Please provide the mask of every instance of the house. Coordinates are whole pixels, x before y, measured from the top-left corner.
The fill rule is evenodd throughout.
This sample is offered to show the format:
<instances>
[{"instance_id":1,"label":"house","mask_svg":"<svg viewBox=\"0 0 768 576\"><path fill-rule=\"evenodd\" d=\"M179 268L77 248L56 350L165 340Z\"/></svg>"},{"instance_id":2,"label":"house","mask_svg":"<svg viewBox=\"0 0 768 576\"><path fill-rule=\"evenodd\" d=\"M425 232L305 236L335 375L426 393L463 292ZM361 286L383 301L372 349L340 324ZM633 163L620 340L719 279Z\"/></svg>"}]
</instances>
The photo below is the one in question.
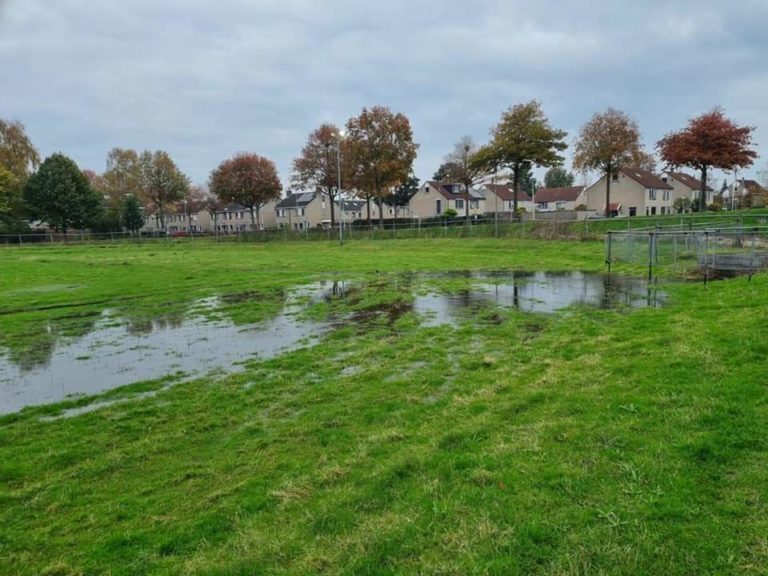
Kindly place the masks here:
<instances>
[{"instance_id":1,"label":"house","mask_svg":"<svg viewBox=\"0 0 768 576\"><path fill-rule=\"evenodd\" d=\"M164 210L163 218L165 226L165 231L171 234L192 233L204 233L210 231L209 221L209 216L206 211L202 210L198 211L188 210L186 206L182 204L177 206L171 205ZM146 214L145 222L140 231L146 233L157 233L163 229L158 211Z\"/></svg>"},{"instance_id":2,"label":"house","mask_svg":"<svg viewBox=\"0 0 768 576\"><path fill-rule=\"evenodd\" d=\"M577 206L584 205L584 186L573 186L569 187L540 188L535 191L534 198L537 212L568 211L575 211Z\"/></svg>"},{"instance_id":3,"label":"house","mask_svg":"<svg viewBox=\"0 0 768 576\"><path fill-rule=\"evenodd\" d=\"M350 223L356 220L361 220L366 218L367 210L367 203L363 200L353 200L343 199L343 221L346 223ZM337 214L341 213L341 203L337 202L338 209Z\"/></svg>"},{"instance_id":4,"label":"house","mask_svg":"<svg viewBox=\"0 0 768 576\"><path fill-rule=\"evenodd\" d=\"M456 211L458 215L464 215L466 210L465 204L464 185L457 183L448 183L428 181L419 188L410 200L408 206L413 216L421 218L428 218L442 215L447 210L451 209ZM477 190L469 189L469 214L473 216L482 215L485 211L485 198Z\"/></svg>"},{"instance_id":5,"label":"house","mask_svg":"<svg viewBox=\"0 0 768 576\"><path fill-rule=\"evenodd\" d=\"M208 230L205 230L206 218L199 218L204 231L230 233L235 232L252 231L253 227L250 208L245 207L235 202L205 211L208 215ZM275 206L278 202L271 200L259 209L258 214L254 208L254 217L257 223L257 228L261 230L276 228Z\"/></svg>"},{"instance_id":6,"label":"house","mask_svg":"<svg viewBox=\"0 0 768 576\"><path fill-rule=\"evenodd\" d=\"M330 206L324 194L318 190L314 192L294 193L289 192L287 196L276 204L275 209L276 224L278 228L286 228L296 231L308 230L322 224L326 220L330 223Z\"/></svg>"},{"instance_id":7,"label":"house","mask_svg":"<svg viewBox=\"0 0 768 576\"><path fill-rule=\"evenodd\" d=\"M755 180L742 178L741 180L737 180L727 187L723 195L725 205L730 207L733 200L735 207L741 207L748 196L764 198L768 195L768 191Z\"/></svg>"},{"instance_id":8,"label":"house","mask_svg":"<svg viewBox=\"0 0 768 576\"><path fill-rule=\"evenodd\" d=\"M610 206L607 211L611 216L632 216L666 214L673 214L672 203L672 186L651 172L638 168L623 168L611 174ZM588 210L593 210L600 214L606 214L605 194L606 190L606 175L583 191L585 204Z\"/></svg>"},{"instance_id":9,"label":"house","mask_svg":"<svg viewBox=\"0 0 768 576\"><path fill-rule=\"evenodd\" d=\"M688 198L691 202L700 197L702 184L700 180L686 173L680 172L666 172L661 176L661 180L671 185L673 189L671 194L673 205L675 201L681 198ZM711 204L714 198L714 190L709 186L707 186L707 204Z\"/></svg>"},{"instance_id":10,"label":"house","mask_svg":"<svg viewBox=\"0 0 768 576\"><path fill-rule=\"evenodd\" d=\"M512 188L507 185L493 184L485 184L477 190L485 198L485 212L493 214L498 213L507 213L512 214L514 211L514 193ZM531 198L525 192L518 190L517 195L517 200L518 210L523 210L528 213L533 211L533 203Z\"/></svg>"}]
</instances>

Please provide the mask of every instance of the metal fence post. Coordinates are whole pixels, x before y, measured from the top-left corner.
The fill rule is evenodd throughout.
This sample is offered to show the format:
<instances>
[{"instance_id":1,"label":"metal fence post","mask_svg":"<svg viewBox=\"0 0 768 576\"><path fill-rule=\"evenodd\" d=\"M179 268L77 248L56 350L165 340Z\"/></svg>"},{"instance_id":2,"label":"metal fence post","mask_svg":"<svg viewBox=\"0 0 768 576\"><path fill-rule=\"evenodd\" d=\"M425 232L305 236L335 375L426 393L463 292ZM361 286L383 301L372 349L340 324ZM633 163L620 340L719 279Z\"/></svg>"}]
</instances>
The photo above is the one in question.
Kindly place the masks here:
<instances>
[{"instance_id":1,"label":"metal fence post","mask_svg":"<svg viewBox=\"0 0 768 576\"><path fill-rule=\"evenodd\" d=\"M611 264L612 256L611 258L612 246L612 232L608 230L606 240L607 244L606 249L606 262L608 270L609 275L611 271Z\"/></svg>"},{"instance_id":2,"label":"metal fence post","mask_svg":"<svg viewBox=\"0 0 768 576\"><path fill-rule=\"evenodd\" d=\"M648 280L649 286L652 282L653 269L655 246L655 241L656 237L654 232L649 232L649 243L648 266Z\"/></svg>"},{"instance_id":3,"label":"metal fence post","mask_svg":"<svg viewBox=\"0 0 768 576\"><path fill-rule=\"evenodd\" d=\"M705 231L704 255L704 283L706 287L708 280L708 270L709 264L708 259L709 231Z\"/></svg>"}]
</instances>

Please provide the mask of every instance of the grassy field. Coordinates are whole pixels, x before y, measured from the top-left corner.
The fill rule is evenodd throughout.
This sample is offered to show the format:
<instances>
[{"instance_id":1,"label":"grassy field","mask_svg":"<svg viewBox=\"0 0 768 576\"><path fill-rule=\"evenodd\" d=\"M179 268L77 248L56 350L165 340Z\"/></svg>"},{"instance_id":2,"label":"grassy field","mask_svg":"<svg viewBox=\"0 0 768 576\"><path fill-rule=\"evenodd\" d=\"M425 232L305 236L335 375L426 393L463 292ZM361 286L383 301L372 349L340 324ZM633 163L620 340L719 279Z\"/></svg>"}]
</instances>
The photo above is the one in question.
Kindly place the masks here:
<instances>
[{"instance_id":1,"label":"grassy field","mask_svg":"<svg viewBox=\"0 0 768 576\"><path fill-rule=\"evenodd\" d=\"M768 275L701 284L665 284L669 304L661 309L601 310L578 307L553 315L482 309L475 320L453 326L423 327L411 312L393 318L384 307L409 296L387 284L358 298L328 304L365 320L340 327L314 346L248 365L241 373L199 379L72 418L50 419L68 406L94 401L77 400L0 417L0 574L200 574L768 574L768 307ZM603 270L603 243L470 239L348 243L192 244L0 249L0 349L20 363L90 329L95 315L106 307L132 319L185 314L194 301L213 294L255 294L225 310L235 322L250 323L273 313L287 288L322 278L361 278L371 283L398 271L495 270ZM128 398L159 383L141 383L104 396ZM444 289L460 288L464 279L447 279Z\"/></svg>"}]
</instances>

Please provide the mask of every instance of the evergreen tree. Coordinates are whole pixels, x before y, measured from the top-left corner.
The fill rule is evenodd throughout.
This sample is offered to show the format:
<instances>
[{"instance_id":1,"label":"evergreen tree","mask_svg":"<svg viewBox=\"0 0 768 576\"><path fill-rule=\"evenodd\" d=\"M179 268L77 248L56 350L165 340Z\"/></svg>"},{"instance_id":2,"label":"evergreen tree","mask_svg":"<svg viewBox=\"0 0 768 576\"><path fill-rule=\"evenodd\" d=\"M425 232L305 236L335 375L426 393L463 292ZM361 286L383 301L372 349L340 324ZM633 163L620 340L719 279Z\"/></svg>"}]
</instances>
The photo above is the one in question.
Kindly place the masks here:
<instances>
[{"instance_id":1,"label":"evergreen tree","mask_svg":"<svg viewBox=\"0 0 768 576\"><path fill-rule=\"evenodd\" d=\"M134 233L140 229L144 224L145 219L144 218L143 209L137 198L134 195L130 194L125 197L122 208L122 218L123 224L130 232Z\"/></svg>"},{"instance_id":2,"label":"evergreen tree","mask_svg":"<svg viewBox=\"0 0 768 576\"><path fill-rule=\"evenodd\" d=\"M570 187L574 185L575 178L574 174L568 171L563 167L559 166L555 166L546 171L544 178L544 183L545 187L549 188Z\"/></svg>"},{"instance_id":3,"label":"evergreen tree","mask_svg":"<svg viewBox=\"0 0 768 576\"><path fill-rule=\"evenodd\" d=\"M24 189L24 201L33 216L47 223L52 227L65 233L71 228L86 228L92 226L98 219L102 211L102 198L91 187L86 177L73 160L57 152L46 159L40 166L39 170L29 178Z\"/></svg>"}]
</instances>

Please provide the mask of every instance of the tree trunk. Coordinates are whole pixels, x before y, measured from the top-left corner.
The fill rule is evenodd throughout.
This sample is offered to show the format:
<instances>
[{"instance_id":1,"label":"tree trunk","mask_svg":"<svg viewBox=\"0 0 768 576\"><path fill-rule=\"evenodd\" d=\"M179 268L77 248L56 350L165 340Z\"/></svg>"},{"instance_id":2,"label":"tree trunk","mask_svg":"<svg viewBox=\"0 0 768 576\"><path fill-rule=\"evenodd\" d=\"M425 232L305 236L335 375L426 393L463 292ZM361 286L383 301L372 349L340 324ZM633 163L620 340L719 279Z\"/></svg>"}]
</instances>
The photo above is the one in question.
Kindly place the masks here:
<instances>
[{"instance_id":1,"label":"tree trunk","mask_svg":"<svg viewBox=\"0 0 768 576\"><path fill-rule=\"evenodd\" d=\"M369 228L372 228L371 211L371 197L369 194L366 198L367 210L367 223Z\"/></svg>"},{"instance_id":2,"label":"tree trunk","mask_svg":"<svg viewBox=\"0 0 768 576\"><path fill-rule=\"evenodd\" d=\"M252 232L256 231L256 222L254 210L254 206L252 205L250 206L251 224L251 230Z\"/></svg>"},{"instance_id":3,"label":"tree trunk","mask_svg":"<svg viewBox=\"0 0 768 576\"><path fill-rule=\"evenodd\" d=\"M612 176L612 170L610 166L606 172L606 198L605 215L606 219L611 217L610 204L610 188Z\"/></svg>"},{"instance_id":4,"label":"tree trunk","mask_svg":"<svg viewBox=\"0 0 768 576\"><path fill-rule=\"evenodd\" d=\"M165 221L163 208L163 204L160 200L158 203L160 222L160 229L164 231L165 229Z\"/></svg>"},{"instance_id":5,"label":"tree trunk","mask_svg":"<svg viewBox=\"0 0 768 576\"><path fill-rule=\"evenodd\" d=\"M380 191L377 191L377 202L379 209L379 228L383 230L384 228L383 202L383 201L381 197Z\"/></svg>"},{"instance_id":6,"label":"tree trunk","mask_svg":"<svg viewBox=\"0 0 768 576\"><path fill-rule=\"evenodd\" d=\"M465 186L464 194L465 208L465 223L468 227L470 224L469 201L469 184L465 182L464 186Z\"/></svg>"},{"instance_id":7,"label":"tree trunk","mask_svg":"<svg viewBox=\"0 0 768 576\"><path fill-rule=\"evenodd\" d=\"M521 168L519 165L515 165L513 172L513 219L517 220L519 216L518 211L518 199L519 177L520 172Z\"/></svg>"},{"instance_id":8,"label":"tree trunk","mask_svg":"<svg viewBox=\"0 0 768 576\"><path fill-rule=\"evenodd\" d=\"M331 228L335 227L335 196L337 195L331 193L331 189L330 186L327 190L330 204L330 206Z\"/></svg>"},{"instance_id":9,"label":"tree trunk","mask_svg":"<svg viewBox=\"0 0 768 576\"><path fill-rule=\"evenodd\" d=\"M702 182L700 194L699 204L699 208L702 212L707 210L707 166L705 165L701 167L702 177Z\"/></svg>"}]
</instances>

